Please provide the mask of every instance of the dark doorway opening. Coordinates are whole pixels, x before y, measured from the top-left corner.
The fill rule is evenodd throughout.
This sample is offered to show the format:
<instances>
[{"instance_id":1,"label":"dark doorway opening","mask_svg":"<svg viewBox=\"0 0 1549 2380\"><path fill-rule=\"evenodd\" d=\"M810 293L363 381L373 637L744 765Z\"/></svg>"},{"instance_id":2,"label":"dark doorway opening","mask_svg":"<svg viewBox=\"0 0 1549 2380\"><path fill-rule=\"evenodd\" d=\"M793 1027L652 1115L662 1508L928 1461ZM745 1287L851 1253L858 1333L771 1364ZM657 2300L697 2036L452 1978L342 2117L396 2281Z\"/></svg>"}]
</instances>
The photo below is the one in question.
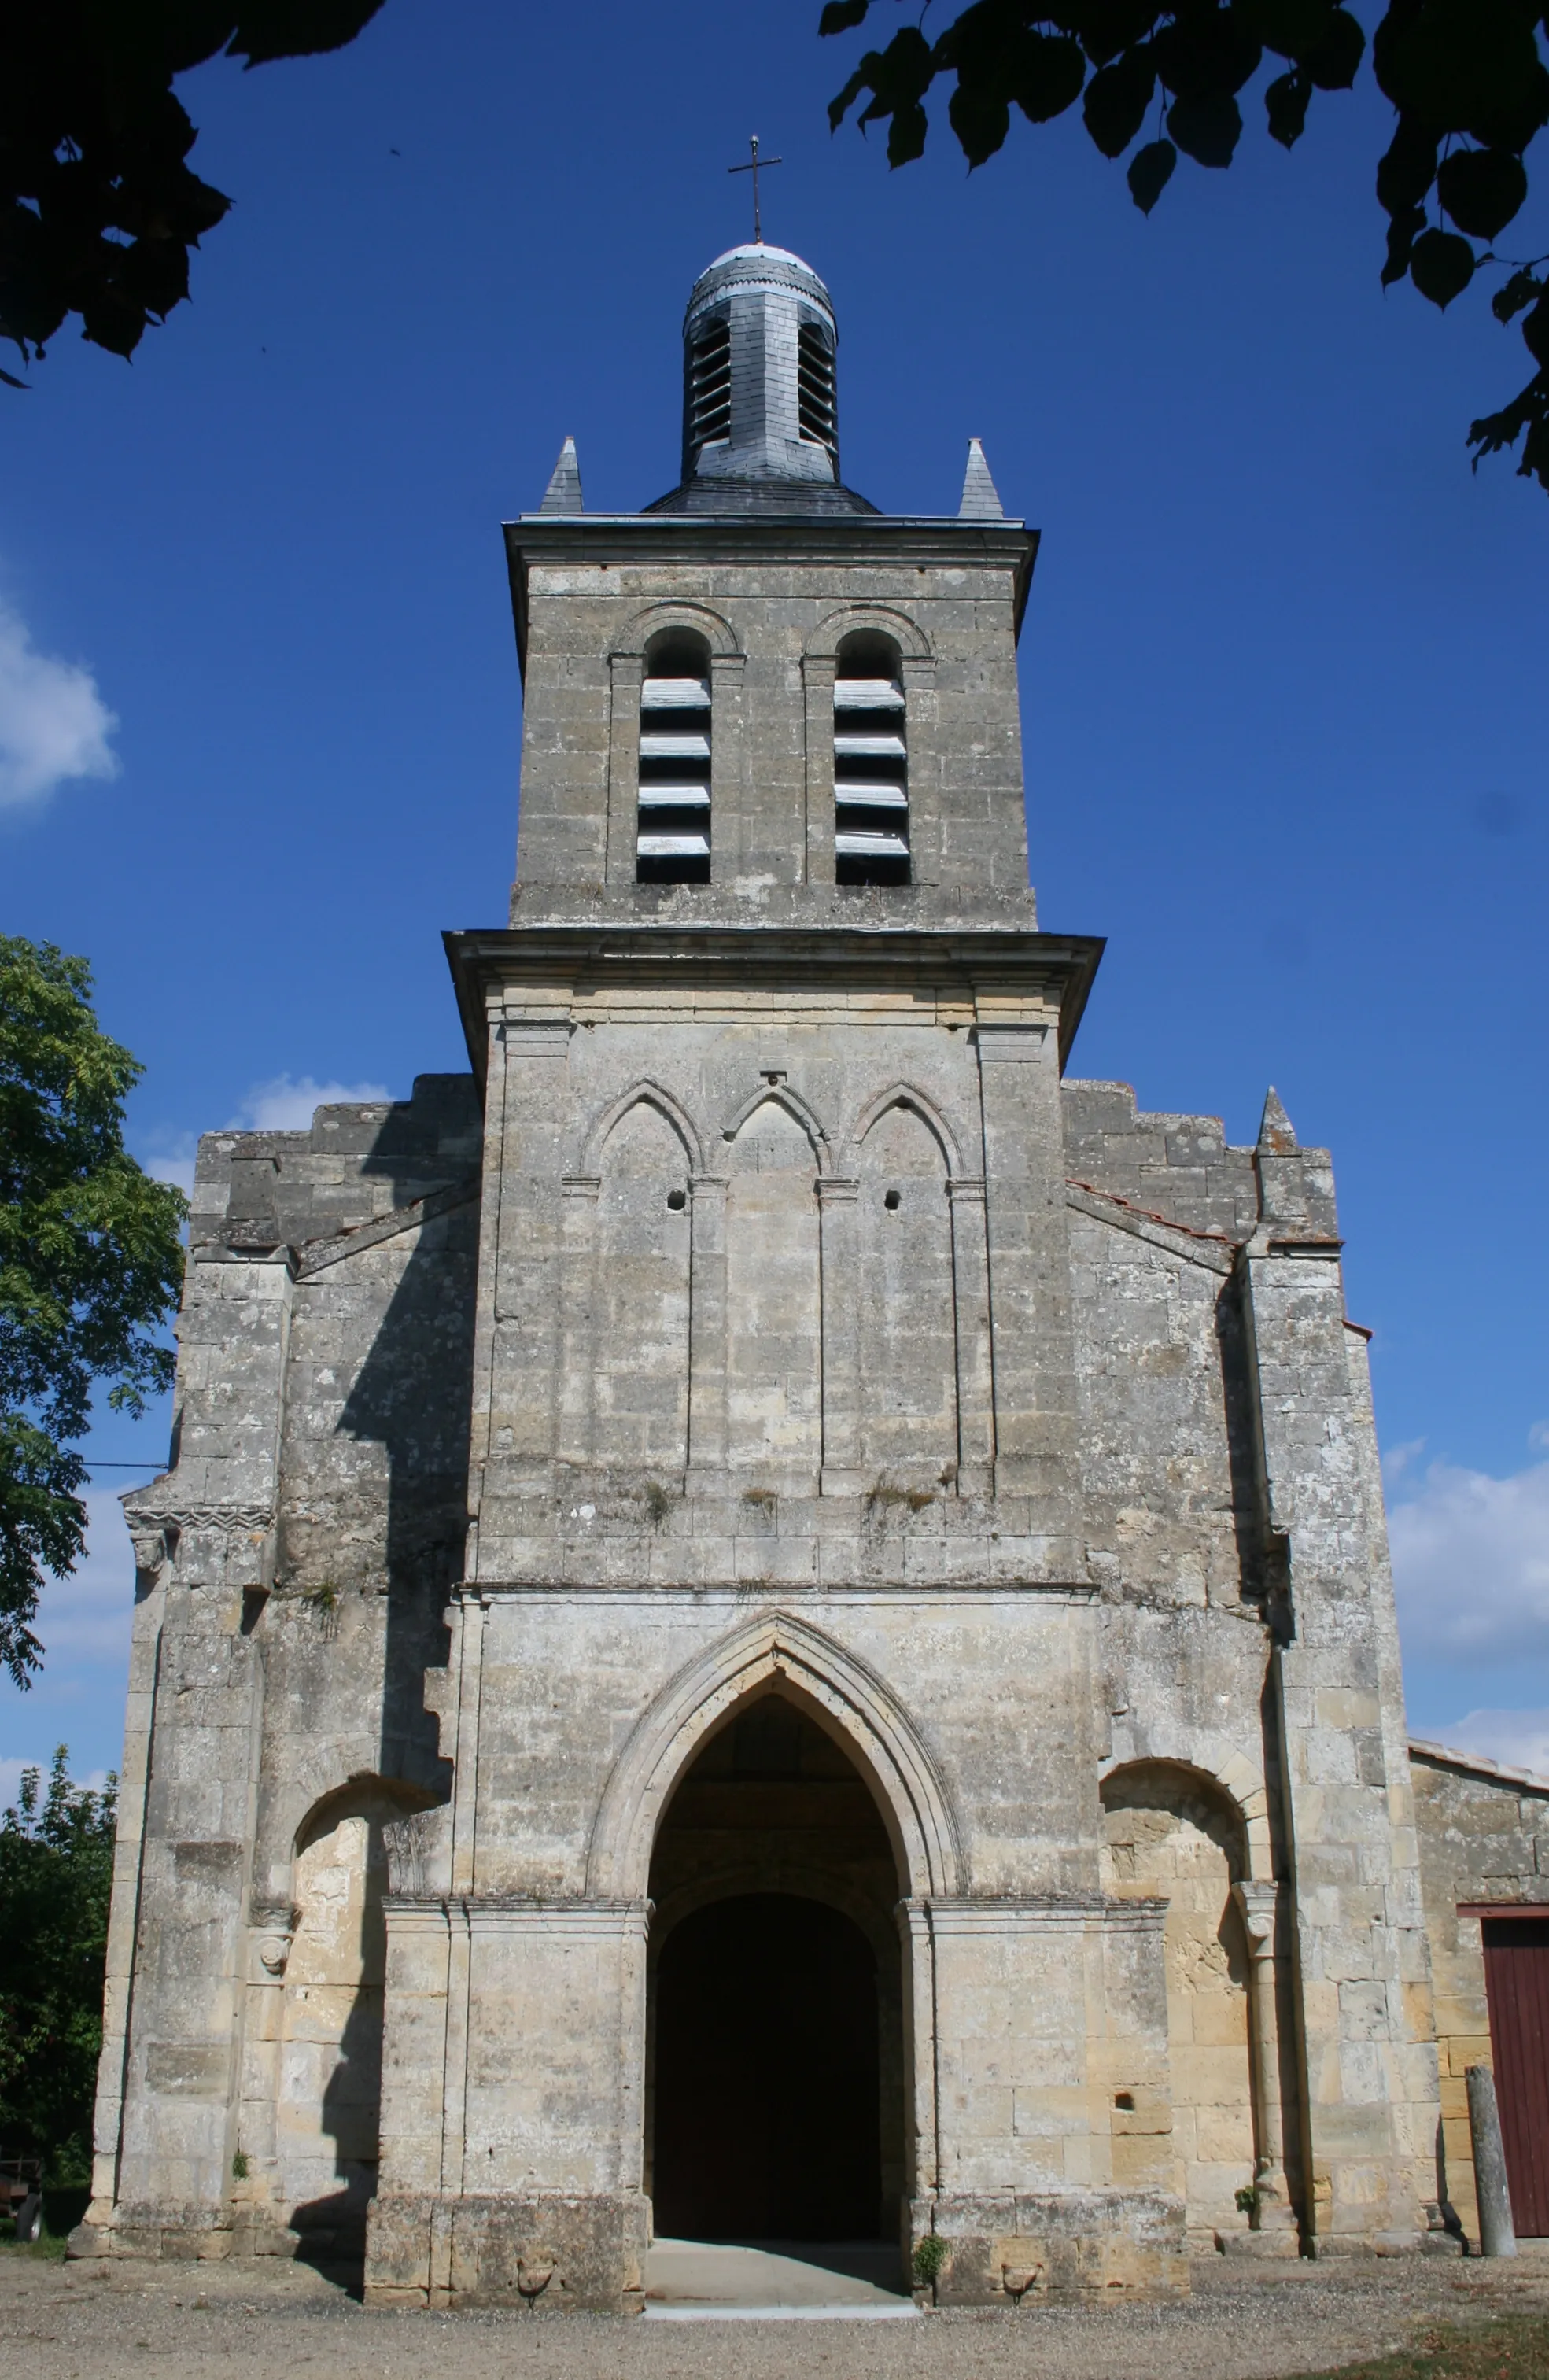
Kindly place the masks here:
<instances>
[{"instance_id":1,"label":"dark doorway opening","mask_svg":"<svg viewBox=\"0 0 1549 2380\"><path fill-rule=\"evenodd\" d=\"M745 1706L710 1740L677 1787L658 1837L651 1868L652 1927L647 2105L647 2169L657 2236L713 2241L855 2242L896 2238L903 2190L903 2034L898 1866L875 1796L846 1752L795 1703L770 1693Z\"/></svg>"},{"instance_id":2,"label":"dark doorway opening","mask_svg":"<svg viewBox=\"0 0 1549 2380\"><path fill-rule=\"evenodd\" d=\"M705 2240L855 2240L877 2235L881 2194L876 1958L860 1927L841 1912L814 1900L768 1893L715 1902L680 1923L665 1948L658 1975L655 2212L659 2232Z\"/></svg>"}]
</instances>

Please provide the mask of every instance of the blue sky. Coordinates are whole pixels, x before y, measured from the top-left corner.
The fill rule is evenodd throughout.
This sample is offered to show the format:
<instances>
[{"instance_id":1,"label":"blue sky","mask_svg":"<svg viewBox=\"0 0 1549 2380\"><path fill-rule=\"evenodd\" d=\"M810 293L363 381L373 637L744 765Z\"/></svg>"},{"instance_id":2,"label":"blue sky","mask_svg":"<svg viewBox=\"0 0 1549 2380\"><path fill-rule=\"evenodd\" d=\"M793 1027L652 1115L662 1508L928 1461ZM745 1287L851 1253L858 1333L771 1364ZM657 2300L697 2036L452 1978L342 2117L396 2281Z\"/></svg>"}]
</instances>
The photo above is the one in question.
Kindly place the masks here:
<instances>
[{"instance_id":1,"label":"blue sky","mask_svg":"<svg viewBox=\"0 0 1549 2380\"><path fill-rule=\"evenodd\" d=\"M1389 1463L1413 1726L1549 1767L1549 1293L1532 1217L1549 1158L1543 1055L1548 502L1499 462L1470 474L1466 424L1520 385L1527 356L1473 292L1446 316L1378 281L1384 232L1371 181L1389 115L1373 87L1320 101L1292 157L1251 128L1229 175L1183 165L1149 222L1076 125L1026 128L972 178L942 128L907 172L823 114L859 45L815 40L816 5L526 12L477 0L392 0L359 42L334 57L187 78L198 169L237 200L194 264L194 298L126 365L65 334L5 410L0 527L0 922L91 955L104 1020L146 1062L131 1137L147 1162L175 1170L200 1128L302 1119L315 1086L406 1089L414 1073L465 1062L438 933L502 919L514 846L521 701L498 522L537 503L563 435L575 434L589 506L638 506L676 479L681 308L696 272L747 230L746 135L786 160L766 183L766 233L812 260L836 298L845 478L887 510L955 510L968 436L982 435L1004 501L1046 533L1022 647L1033 870L1045 924L1111 938L1073 1070L1132 1081L1144 1106L1216 1113L1244 1141L1273 1079L1304 1139L1335 1149L1353 1317L1371 1327L1379 1426ZM63 1735L86 1770L117 1759L128 1566L104 1471L88 1571L44 1602L48 1670L30 1695L0 1694L0 1788ZM95 1455L161 1458L166 1417L100 1430ZM1549 246L1541 198L1513 230L1525 255Z\"/></svg>"}]
</instances>

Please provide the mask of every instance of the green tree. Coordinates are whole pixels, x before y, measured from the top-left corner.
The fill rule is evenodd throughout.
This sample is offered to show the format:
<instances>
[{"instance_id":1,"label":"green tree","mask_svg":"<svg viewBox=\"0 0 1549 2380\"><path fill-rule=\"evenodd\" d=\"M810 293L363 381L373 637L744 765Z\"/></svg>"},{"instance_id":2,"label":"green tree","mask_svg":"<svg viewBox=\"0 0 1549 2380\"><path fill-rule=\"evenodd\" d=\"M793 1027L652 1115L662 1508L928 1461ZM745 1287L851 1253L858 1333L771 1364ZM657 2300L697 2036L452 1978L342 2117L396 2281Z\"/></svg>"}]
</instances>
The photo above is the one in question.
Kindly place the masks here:
<instances>
[{"instance_id":1,"label":"green tree","mask_svg":"<svg viewBox=\"0 0 1549 2380\"><path fill-rule=\"evenodd\" d=\"M54 1754L45 1797L39 1769L24 1770L17 1803L0 1820L0 2136L8 2154L43 2156L49 2180L60 2183L83 2183L90 2175L92 2106L101 2041L105 1952L114 1852L116 1779L110 1776L101 1793L70 1784L66 1748Z\"/></svg>"},{"instance_id":2,"label":"green tree","mask_svg":"<svg viewBox=\"0 0 1549 2380\"><path fill-rule=\"evenodd\" d=\"M248 66L335 49L356 38L382 0L5 0L0 8L0 333L30 361L72 313L80 315L85 338L127 358L145 332L188 296L188 252L226 213L231 200L193 173L186 162L197 131L171 88L175 77L221 54L244 57Z\"/></svg>"},{"instance_id":3,"label":"green tree","mask_svg":"<svg viewBox=\"0 0 1549 2380\"><path fill-rule=\"evenodd\" d=\"M48 945L0 935L0 1661L19 1687L40 1665L41 1648L30 1629L45 1572L67 1575L83 1548L86 1515L79 1495L87 1467L71 1443L85 1434L94 1383L107 1382L109 1406L139 1415L148 1396L171 1384L175 1356L155 1335L176 1304L184 1270L179 1231L188 1208L180 1191L149 1178L122 1146L124 1100L143 1070L127 1050L102 1031L92 1012L88 963Z\"/></svg>"},{"instance_id":4,"label":"green tree","mask_svg":"<svg viewBox=\"0 0 1549 2380\"><path fill-rule=\"evenodd\" d=\"M954 79L947 117L972 169L985 163L1007 140L1013 105L1033 124L1051 120L1080 103L1086 130L1102 154L1116 160L1130 152L1127 180L1136 205L1149 214L1183 153L1204 168L1229 166L1244 127L1239 97L1263 70L1266 131L1289 150L1301 137L1314 93L1351 88L1368 50L1362 24L1337 0L974 0L931 41L923 29L930 0L918 19L903 24L884 49L867 51L829 110L833 129L864 96L859 124L887 121L889 163L897 168L921 154L927 133L926 95L940 76ZM1410 280L1422 296L1445 309L1486 264L1504 269L1492 309L1503 324L1518 318L1535 371L1513 401L1470 426L1474 460L1523 441L1519 474L1549 482L1549 257L1503 258L1493 245L1518 215L1530 191L1525 154L1549 118L1549 77L1540 47L1549 24L1544 0L1390 0L1370 44L1375 79L1396 112L1392 141L1376 165L1375 194L1389 221L1383 284ZM827 0L818 30L831 36L861 25L876 0Z\"/></svg>"}]
</instances>

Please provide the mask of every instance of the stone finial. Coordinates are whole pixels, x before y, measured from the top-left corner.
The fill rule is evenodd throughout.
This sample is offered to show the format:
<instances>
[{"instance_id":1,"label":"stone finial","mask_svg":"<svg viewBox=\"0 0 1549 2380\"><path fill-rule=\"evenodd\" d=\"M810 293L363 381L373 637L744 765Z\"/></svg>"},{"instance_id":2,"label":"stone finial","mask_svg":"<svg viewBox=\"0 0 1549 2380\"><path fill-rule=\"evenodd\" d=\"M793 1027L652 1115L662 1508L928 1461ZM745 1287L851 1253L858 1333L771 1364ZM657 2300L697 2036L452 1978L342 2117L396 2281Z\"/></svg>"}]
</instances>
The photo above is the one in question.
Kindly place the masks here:
<instances>
[{"instance_id":1,"label":"stone finial","mask_svg":"<svg viewBox=\"0 0 1549 2380\"><path fill-rule=\"evenodd\" d=\"M1257 1140L1257 1149L1260 1154L1276 1155L1290 1155L1298 1152L1300 1145L1293 1127L1276 1089L1271 1086L1267 1091Z\"/></svg>"},{"instance_id":2,"label":"stone finial","mask_svg":"<svg viewBox=\"0 0 1549 2380\"><path fill-rule=\"evenodd\" d=\"M1004 509L992 479L980 439L971 438L959 516L961 519L972 520L1000 520L1005 517Z\"/></svg>"},{"instance_id":3,"label":"stone finial","mask_svg":"<svg viewBox=\"0 0 1549 2380\"><path fill-rule=\"evenodd\" d=\"M580 515L584 509L581 482L575 438L566 437L539 508L540 515Z\"/></svg>"}]
</instances>

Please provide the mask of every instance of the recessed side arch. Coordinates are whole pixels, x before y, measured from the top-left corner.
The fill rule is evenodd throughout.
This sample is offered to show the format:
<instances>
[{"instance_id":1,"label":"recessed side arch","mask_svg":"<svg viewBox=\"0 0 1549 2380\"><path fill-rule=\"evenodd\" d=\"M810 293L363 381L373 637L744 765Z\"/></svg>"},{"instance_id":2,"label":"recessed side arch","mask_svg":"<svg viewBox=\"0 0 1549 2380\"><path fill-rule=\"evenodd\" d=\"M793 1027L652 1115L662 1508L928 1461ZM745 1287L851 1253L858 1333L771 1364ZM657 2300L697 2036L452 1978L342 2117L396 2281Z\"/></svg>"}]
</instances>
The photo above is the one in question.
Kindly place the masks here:
<instances>
[{"instance_id":1,"label":"recessed side arch","mask_svg":"<svg viewBox=\"0 0 1549 2380\"><path fill-rule=\"evenodd\" d=\"M855 1120L844 1143L842 1171L849 1173L859 1160L861 1148L871 1130L891 1109L902 1108L917 1116L938 1141L950 1176L960 1178L964 1171L958 1136L938 1107L926 1095L910 1084L898 1081L868 1101Z\"/></svg>"},{"instance_id":2,"label":"recessed side arch","mask_svg":"<svg viewBox=\"0 0 1549 2380\"><path fill-rule=\"evenodd\" d=\"M733 1142L751 1117L766 1103L780 1107L801 1127L811 1143L818 1170L824 1173L833 1171L833 1151L829 1136L817 1113L801 1096L787 1084L765 1084L746 1098L722 1125L720 1135L722 1142Z\"/></svg>"},{"instance_id":3,"label":"recessed side arch","mask_svg":"<svg viewBox=\"0 0 1549 2380\"><path fill-rule=\"evenodd\" d=\"M708 605L678 600L651 603L637 613L610 649L612 659L644 658L647 644L668 630L686 631L705 638L713 659L743 658L743 648L734 629L724 616Z\"/></svg>"},{"instance_id":4,"label":"recessed side arch","mask_svg":"<svg viewBox=\"0 0 1549 2380\"><path fill-rule=\"evenodd\" d=\"M934 661L933 648L922 628L905 613L884 605L853 603L842 605L824 615L808 635L803 650L808 659L834 659L844 638L867 629L889 637L896 642L903 659Z\"/></svg>"},{"instance_id":5,"label":"recessed side arch","mask_svg":"<svg viewBox=\"0 0 1549 2380\"><path fill-rule=\"evenodd\" d=\"M1228 1806L1240 1827L1244 1851L1246 1881L1272 1881L1274 1873L1267 1792L1264 1779L1241 1753L1216 1738L1183 1738L1166 1729L1148 1730L1144 1748L1102 1764L1098 1774L1103 1787L1132 1771L1169 1770L1205 1787Z\"/></svg>"},{"instance_id":6,"label":"recessed side arch","mask_svg":"<svg viewBox=\"0 0 1549 2380\"><path fill-rule=\"evenodd\" d=\"M709 1735L737 1705L775 1684L838 1740L875 1789L909 1899L958 1896L967 1886L966 1867L957 1822L942 1780L914 1723L889 1687L867 1665L819 1631L786 1613L769 1613L746 1622L688 1663L643 1712L615 1762L599 1805L588 1856L587 1896L643 1898L647 1892L652 1847L661 1814L678 1779Z\"/></svg>"},{"instance_id":7,"label":"recessed side arch","mask_svg":"<svg viewBox=\"0 0 1549 2380\"><path fill-rule=\"evenodd\" d=\"M700 1128L672 1094L650 1078L641 1078L594 1117L582 1142L575 1174L583 1179L595 1178L599 1172L603 1148L612 1131L636 1105L648 1105L660 1114L681 1141L690 1170L702 1172L706 1167L705 1139Z\"/></svg>"}]
</instances>

